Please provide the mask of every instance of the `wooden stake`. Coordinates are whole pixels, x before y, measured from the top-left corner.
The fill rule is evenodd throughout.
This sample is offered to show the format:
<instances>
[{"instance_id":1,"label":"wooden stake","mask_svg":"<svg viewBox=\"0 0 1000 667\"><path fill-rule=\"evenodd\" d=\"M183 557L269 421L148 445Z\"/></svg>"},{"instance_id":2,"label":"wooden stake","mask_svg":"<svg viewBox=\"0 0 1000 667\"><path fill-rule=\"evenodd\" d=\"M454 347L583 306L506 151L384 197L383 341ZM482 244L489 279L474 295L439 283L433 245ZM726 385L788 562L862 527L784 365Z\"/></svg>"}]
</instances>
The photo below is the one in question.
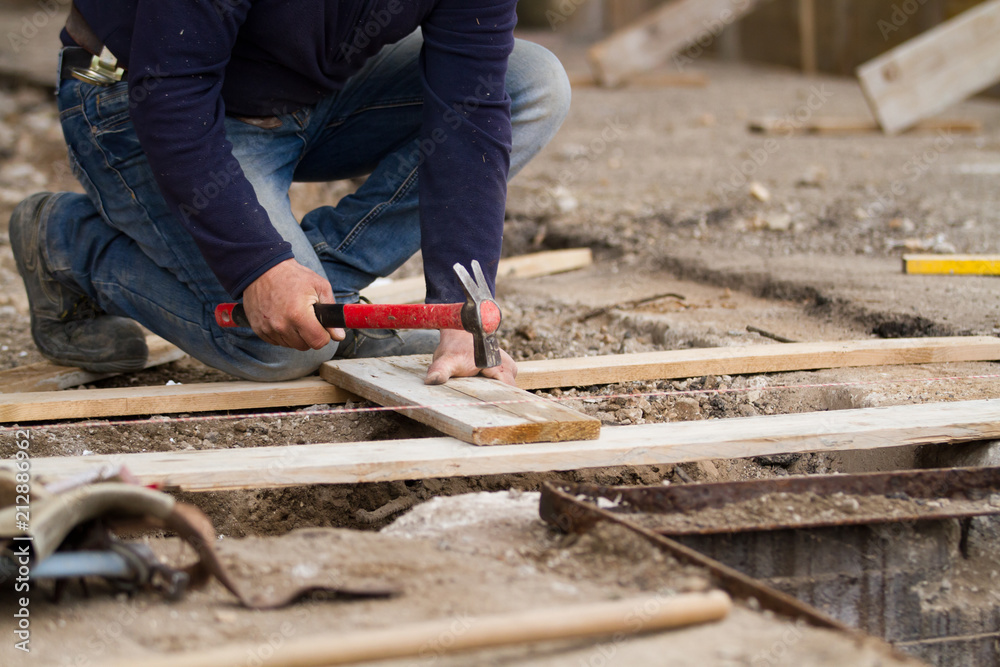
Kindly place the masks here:
<instances>
[{"instance_id":1,"label":"wooden stake","mask_svg":"<svg viewBox=\"0 0 1000 667\"><path fill-rule=\"evenodd\" d=\"M713 591L708 593L684 594L675 597L653 596L523 611L476 617L448 618L377 629L359 630L333 635L329 633L300 639L291 639L267 656L260 656L254 664L264 667L307 667L365 663L396 658L434 656L476 650L549 641L631 635L716 621L726 618L732 607L731 598L723 591ZM132 667L138 661L145 667L237 667L247 664L248 645L233 645L164 656L145 655L137 659L119 663L120 667Z\"/></svg>"}]
</instances>

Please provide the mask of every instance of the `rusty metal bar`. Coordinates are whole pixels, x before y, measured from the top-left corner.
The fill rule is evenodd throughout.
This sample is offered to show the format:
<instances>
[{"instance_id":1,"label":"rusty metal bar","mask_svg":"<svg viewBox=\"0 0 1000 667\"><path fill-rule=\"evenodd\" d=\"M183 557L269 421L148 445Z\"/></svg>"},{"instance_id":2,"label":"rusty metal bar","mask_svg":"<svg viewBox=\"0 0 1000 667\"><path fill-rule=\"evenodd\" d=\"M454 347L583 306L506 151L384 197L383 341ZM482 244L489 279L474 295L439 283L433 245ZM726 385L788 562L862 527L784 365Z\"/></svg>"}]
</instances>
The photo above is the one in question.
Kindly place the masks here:
<instances>
[{"instance_id":1,"label":"rusty metal bar","mask_svg":"<svg viewBox=\"0 0 1000 667\"><path fill-rule=\"evenodd\" d=\"M1000 514L1000 467L918 470L877 473L800 476L751 481L646 487L611 487L589 484L573 484L562 487L570 494L593 499L603 498L614 503L613 514L630 516L647 528L664 535L711 534L933 520ZM828 500L837 494L850 498L885 498L884 507L852 506L846 502L840 510L835 506L821 514L801 516L793 510L787 511L787 516L755 516L734 512L728 513L724 522L713 525L711 521L697 522L697 511L734 508L740 503L772 498L775 506L807 506L809 497ZM669 519L680 514L691 519L685 522Z\"/></svg>"}]
</instances>

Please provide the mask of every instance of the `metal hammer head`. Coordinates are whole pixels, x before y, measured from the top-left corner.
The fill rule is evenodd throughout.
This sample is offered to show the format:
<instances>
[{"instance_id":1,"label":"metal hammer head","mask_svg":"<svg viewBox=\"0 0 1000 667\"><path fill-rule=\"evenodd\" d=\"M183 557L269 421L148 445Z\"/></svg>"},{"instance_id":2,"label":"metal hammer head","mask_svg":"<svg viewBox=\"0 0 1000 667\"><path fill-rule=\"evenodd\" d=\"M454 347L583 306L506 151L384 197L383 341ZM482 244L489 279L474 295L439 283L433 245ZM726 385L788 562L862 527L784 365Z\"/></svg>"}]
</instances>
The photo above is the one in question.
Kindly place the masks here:
<instances>
[{"instance_id":1,"label":"metal hammer head","mask_svg":"<svg viewBox=\"0 0 1000 667\"><path fill-rule=\"evenodd\" d=\"M461 311L461 318L464 329L474 335L475 364L479 368L487 368L499 366L501 362L499 343L496 336L496 326L490 332L483 326L483 306L496 309L498 327L500 309L494 300L478 261L473 260L471 264L475 280L461 264L456 263L453 268L463 286L467 299Z\"/></svg>"}]
</instances>

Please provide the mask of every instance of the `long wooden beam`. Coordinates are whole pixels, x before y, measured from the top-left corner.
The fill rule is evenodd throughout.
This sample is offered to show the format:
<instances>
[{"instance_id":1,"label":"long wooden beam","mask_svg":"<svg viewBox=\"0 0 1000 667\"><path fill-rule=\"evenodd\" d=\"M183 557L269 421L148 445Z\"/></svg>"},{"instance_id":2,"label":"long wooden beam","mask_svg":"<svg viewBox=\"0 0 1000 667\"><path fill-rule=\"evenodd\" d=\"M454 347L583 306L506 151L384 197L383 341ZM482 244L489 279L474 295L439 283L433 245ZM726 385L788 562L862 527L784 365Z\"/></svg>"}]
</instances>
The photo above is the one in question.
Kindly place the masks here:
<instances>
[{"instance_id":1,"label":"long wooden beam","mask_svg":"<svg viewBox=\"0 0 1000 667\"><path fill-rule=\"evenodd\" d=\"M350 443L276 446L215 450L160 452L100 456L35 458L32 462L32 474L50 480L77 474L105 465L124 464L143 483L190 491L209 491L270 488L302 485L369 482L551 471L616 466L660 465L710 459L731 459L791 453L874 449L909 445L965 442L1000 438L1000 399L982 400L634 426L605 427L599 440L478 447L447 437Z\"/></svg>"},{"instance_id":2,"label":"long wooden beam","mask_svg":"<svg viewBox=\"0 0 1000 667\"><path fill-rule=\"evenodd\" d=\"M710 374L734 375L829 368L948 362L1000 360L1000 339L985 336L905 339L882 339L840 342L778 344L696 349L524 362L519 362L518 386L523 389L539 389L566 386L583 386L630 381L697 377ZM344 402L353 396L319 378L306 378L292 382L276 383L233 382L62 392L46 392L0 395L0 423L187 412L281 407ZM330 370L324 367L320 375L329 376Z\"/></svg>"}]
</instances>

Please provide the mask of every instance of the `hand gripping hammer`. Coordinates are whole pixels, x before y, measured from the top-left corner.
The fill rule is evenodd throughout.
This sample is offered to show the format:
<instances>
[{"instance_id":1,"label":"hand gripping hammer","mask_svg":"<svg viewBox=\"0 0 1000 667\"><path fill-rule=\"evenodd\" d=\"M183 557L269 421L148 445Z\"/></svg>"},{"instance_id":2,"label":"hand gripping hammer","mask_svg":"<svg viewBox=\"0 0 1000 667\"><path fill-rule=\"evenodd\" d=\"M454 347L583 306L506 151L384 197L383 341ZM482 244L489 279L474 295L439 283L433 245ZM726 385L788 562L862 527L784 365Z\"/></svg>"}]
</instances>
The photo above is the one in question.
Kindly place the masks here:
<instances>
[{"instance_id":1,"label":"hand gripping hammer","mask_svg":"<svg viewBox=\"0 0 1000 667\"><path fill-rule=\"evenodd\" d=\"M467 298L465 303L441 304L313 304L317 318L324 328L383 329L463 329L473 334L475 361L477 368L489 368L501 365L500 347L496 336L502 317L500 309L492 296L478 261L473 260L471 264L475 280L461 264L456 263L453 268L461 283ZM215 310L216 322L222 327L250 327L249 321L241 303L219 304Z\"/></svg>"}]
</instances>

